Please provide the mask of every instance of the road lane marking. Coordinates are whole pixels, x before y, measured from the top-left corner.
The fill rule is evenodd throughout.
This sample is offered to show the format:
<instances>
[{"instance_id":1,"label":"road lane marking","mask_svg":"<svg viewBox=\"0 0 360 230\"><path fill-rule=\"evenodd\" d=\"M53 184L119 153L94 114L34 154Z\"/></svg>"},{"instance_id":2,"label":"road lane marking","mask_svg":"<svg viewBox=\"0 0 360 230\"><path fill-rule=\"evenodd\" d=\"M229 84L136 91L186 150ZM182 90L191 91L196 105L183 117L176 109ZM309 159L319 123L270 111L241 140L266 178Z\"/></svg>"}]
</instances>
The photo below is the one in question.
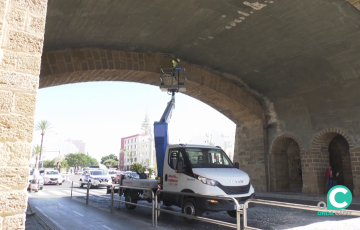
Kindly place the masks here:
<instances>
[{"instance_id":1,"label":"road lane marking","mask_svg":"<svg viewBox=\"0 0 360 230\"><path fill-rule=\"evenodd\" d=\"M102 225L103 227L109 230L113 230L112 229L106 226L107 225Z\"/></svg>"},{"instance_id":2,"label":"road lane marking","mask_svg":"<svg viewBox=\"0 0 360 230\"><path fill-rule=\"evenodd\" d=\"M83 215L75 211L72 211L75 213L81 216L83 216Z\"/></svg>"},{"instance_id":3,"label":"road lane marking","mask_svg":"<svg viewBox=\"0 0 360 230\"><path fill-rule=\"evenodd\" d=\"M58 205L63 206L62 204L58 203Z\"/></svg>"},{"instance_id":4,"label":"road lane marking","mask_svg":"<svg viewBox=\"0 0 360 230\"><path fill-rule=\"evenodd\" d=\"M106 195L106 190L99 191L97 190L90 190L89 192L91 196L91 193L99 194L104 195Z\"/></svg>"},{"instance_id":5,"label":"road lane marking","mask_svg":"<svg viewBox=\"0 0 360 230\"><path fill-rule=\"evenodd\" d=\"M62 195L60 196L69 195L65 192L63 192L52 190L47 192L57 195Z\"/></svg>"}]
</instances>

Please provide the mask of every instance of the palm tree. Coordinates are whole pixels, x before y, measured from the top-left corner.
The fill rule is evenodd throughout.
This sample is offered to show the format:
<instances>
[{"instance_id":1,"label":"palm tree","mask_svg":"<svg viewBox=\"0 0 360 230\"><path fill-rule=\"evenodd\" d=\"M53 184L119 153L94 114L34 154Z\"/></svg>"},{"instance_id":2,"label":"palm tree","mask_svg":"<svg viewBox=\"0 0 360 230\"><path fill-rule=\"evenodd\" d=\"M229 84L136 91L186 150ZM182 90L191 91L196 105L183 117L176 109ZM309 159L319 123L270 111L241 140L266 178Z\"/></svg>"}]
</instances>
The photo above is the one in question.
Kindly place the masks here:
<instances>
[{"instance_id":1,"label":"palm tree","mask_svg":"<svg viewBox=\"0 0 360 230\"><path fill-rule=\"evenodd\" d=\"M37 161L38 163L38 157L40 152L40 148L41 149L39 145L35 145L37 146L33 146L32 153L32 157L35 156L36 156L36 158L35 167L38 168Z\"/></svg>"},{"instance_id":2,"label":"palm tree","mask_svg":"<svg viewBox=\"0 0 360 230\"><path fill-rule=\"evenodd\" d=\"M43 140L45 133L46 130L50 129L51 123L46 120L42 120L36 124L35 128L37 131L41 131L42 138L41 141L40 151L39 158L39 163L41 160L43 145Z\"/></svg>"}]
</instances>

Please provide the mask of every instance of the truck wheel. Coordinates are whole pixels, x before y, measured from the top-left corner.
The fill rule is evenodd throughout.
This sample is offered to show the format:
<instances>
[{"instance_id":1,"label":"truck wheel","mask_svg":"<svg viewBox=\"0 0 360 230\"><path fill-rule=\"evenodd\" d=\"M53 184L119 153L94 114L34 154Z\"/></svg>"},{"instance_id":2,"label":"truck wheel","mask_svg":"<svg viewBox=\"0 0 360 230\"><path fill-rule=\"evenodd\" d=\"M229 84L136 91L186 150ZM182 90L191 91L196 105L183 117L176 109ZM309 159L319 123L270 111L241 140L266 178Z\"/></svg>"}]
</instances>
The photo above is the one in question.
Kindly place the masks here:
<instances>
[{"instance_id":1,"label":"truck wheel","mask_svg":"<svg viewBox=\"0 0 360 230\"><path fill-rule=\"evenodd\" d=\"M235 210L233 211L227 211L228 215L231 217L236 218L237 216L236 215L236 211Z\"/></svg>"},{"instance_id":2,"label":"truck wheel","mask_svg":"<svg viewBox=\"0 0 360 230\"><path fill-rule=\"evenodd\" d=\"M125 200L126 202L137 203L137 201L136 200L132 200L131 193L131 191L127 191L125 195ZM136 206L134 205L129 204L125 204L125 205L128 210L132 210L136 208Z\"/></svg>"},{"instance_id":3,"label":"truck wheel","mask_svg":"<svg viewBox=\"0 0 360 230\"><path fill-rule=\"evenodd\" d=\"M202 216L202 214L198 208L197 208L195 200L192 198L186 198L184 202L183 201L182 212L185 214L195 216ZM192 223L196 222L196 220L184 217L184 220L190 223Z\"/></svg>"}]
</instances>

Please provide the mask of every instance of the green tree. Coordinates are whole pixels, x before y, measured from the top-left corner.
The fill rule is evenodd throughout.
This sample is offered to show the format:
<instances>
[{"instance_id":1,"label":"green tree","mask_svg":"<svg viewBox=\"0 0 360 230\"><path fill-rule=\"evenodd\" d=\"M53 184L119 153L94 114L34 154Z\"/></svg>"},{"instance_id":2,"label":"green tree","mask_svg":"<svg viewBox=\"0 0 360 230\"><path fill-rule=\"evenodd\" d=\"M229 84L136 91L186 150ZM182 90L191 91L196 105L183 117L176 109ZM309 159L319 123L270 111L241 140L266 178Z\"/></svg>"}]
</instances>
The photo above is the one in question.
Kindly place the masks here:
<instances>
[{"instance_id":1,"label":"green tree","mask_svg":"<svg viewBox=\"0 0 360 230\"><path fill-rule=\"evenodd\" d=\"M32 153L32 157L35 156L36 156L35 168L39 167L38 166L38 159L41 147L38 145L34 146L33 145Z\"/></svg>"},{"instance_id":2,"label":"green tree","mask_svg":"<svg viewBox=\"0 0 360 230\"><path fill-rule=\"evenodd\" d=\"M61 168L64 168L69 169L70 167L67 162L68 161L64 160L61 162Z\"/></svg>"},{"instance_id":3,"label":"green tree","mask_svg":"<svg viewBox=\"0 0 360 230\"><path fill-rule=\"evenodd\" d=\"M130 170L134 172L136 172L143 173L144 171L144 169L142 165L138 163L132 163L131 167L130 165Z\"/></svg>"},{"instance_id":4,"label":"green tree","mask_svg":"<svg viewBox=\"0 0 360 230\"><path fill-rule=\"evenodd\" d=\"M99 163L104 164L105 161L109 159L114 159L112 160L118 161L118 159L116 155L114 154L110 154L101 158L101 162Z\"/></svg>"},{"instance_id":5,"label":"green tree","mask_svg":"<svg viewBox=\"0 0 360 230\"><path fill-rule=\"evenodd\" d=\"M155 171L151 168L146 169L149 171L149 172L150 177L153 173Z\"/></svg>"},{"instance_id":6,"label":"green tree","mask_svg":"<svg viewBox=\"0 0 360 230\"><path fill-rule=\"evenodd\" d=\"M118 165L118 161L113 159L108 159L102 163L107 166L109 165L109 168L113 168L111 167L116 166Z\"/></svg>"},{"instance_id":7,"label":"green tree","mask_svg":"<svg viewBox=\"0 0 360 230\"><path fill-rule=\"evenodd\" d=\"M48 160L44 161L44 166L43 164L44 168L54 168L55 166L56 165L54 160Z\"/></svg>"},{"instance_id":8,"label":"green tree","mask_svg":"<svg viewBox=\"0 0 360 230\"><path fill-rule=\"evenodd\" d=\"M45 131L50 129L51 123L46 120L42 120L36 124L35 129L37 131L41 131L41 137L42 135L41 142L39 157L39 163L41 160L43 145L43 140L45 133ZM39 167L37 166L36 166L37 168Z\"/></svg>"},{"instance_id":9,"label":"green tree","mask_svg":"<svg viewBox=\"0 0 360 230\"><path fill-rule=\"evenodd\" d=\"M70 153L65 156L65 160L67 161L69 167L75 167L76 163L79 166L83 167L87 167L91 165L95 166L99 165L98 164L97 160L91 157L86 154L82 153Z\"/></svg>"}]
</instances>

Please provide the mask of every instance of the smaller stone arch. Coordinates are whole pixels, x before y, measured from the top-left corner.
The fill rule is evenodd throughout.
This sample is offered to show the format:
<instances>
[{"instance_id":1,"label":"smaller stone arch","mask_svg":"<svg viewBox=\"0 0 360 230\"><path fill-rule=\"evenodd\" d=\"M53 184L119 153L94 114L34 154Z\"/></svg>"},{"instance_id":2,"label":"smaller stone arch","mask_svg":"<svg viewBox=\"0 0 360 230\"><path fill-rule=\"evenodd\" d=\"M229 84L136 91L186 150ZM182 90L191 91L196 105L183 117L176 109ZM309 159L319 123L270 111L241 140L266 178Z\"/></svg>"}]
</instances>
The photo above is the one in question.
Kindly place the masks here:
<instances>
[{"instance_id":1,"label":"smaller stone arch","mask_svg":"<svg viewBox=\"0 0 360 230\"><path fill-rule=\"evenodd\" d=\"M319 132L314 139L311 146L311 151L307 160L307 164L309 168L310 180L309 186L305 189L307 193L323 194L327 193L325 171L329 166L331 164L335 165L340 174L338 178L338 183L347 187L351 190L353 194L359 194L359 186L357 184L355 176L357 172L356 167L351 165L358 161L356 154L357 154L352 140L345 132L340 129L334 128L329 128Z\"/></svg>"},{"instance_id":2,"label":"smaller stone arch","mask_svg":"<svg viewBox=\"0 0 360 230\"><path fill-rule=\"evenodd\" d=\"M298 138L291 134L283 134L275 139L273 142L270 153L270 191L288 191L301 192L303 183L302 176L302 171L301 156L303 151L303 147Z\"/></svg>"}]
</instances>

